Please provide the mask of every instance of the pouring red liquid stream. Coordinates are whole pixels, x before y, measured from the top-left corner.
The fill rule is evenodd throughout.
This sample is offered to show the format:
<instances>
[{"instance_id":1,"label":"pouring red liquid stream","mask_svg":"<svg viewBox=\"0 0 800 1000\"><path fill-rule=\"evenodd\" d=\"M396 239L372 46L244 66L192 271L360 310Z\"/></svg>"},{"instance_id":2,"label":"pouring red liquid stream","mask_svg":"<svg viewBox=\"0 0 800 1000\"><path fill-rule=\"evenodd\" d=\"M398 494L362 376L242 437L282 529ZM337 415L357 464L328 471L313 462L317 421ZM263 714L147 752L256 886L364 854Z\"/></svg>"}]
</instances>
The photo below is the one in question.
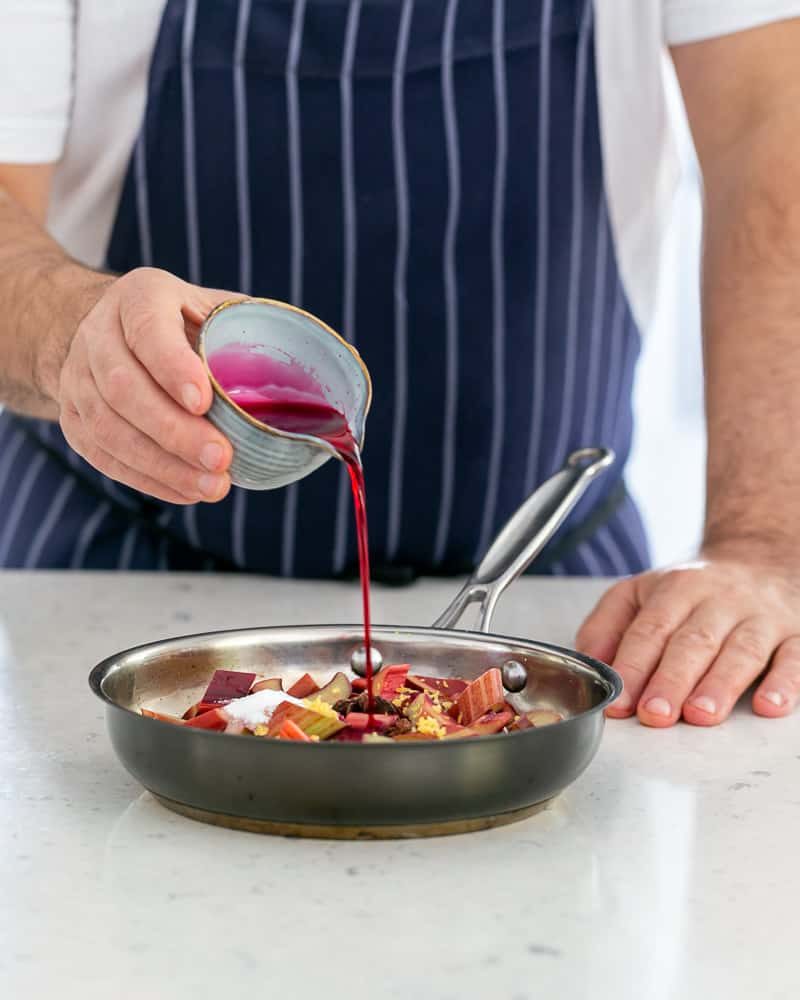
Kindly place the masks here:
<instances>
[{"instance_id":1,"label":"pouring red liquid stream","mask_svg":"<svg viewBox=\"0 0 800 1000\"><path fill-rule=\"evenodd\" d=\"M364 476L359 447L343 414L328 403L317 380L296 362L270 358L243 345L234 344L213 353L208 359L209 366L219 384L233 401L255 419L278 430L315 436L328 443L346 465L350 478L355 514L363 608L368 710L371 716L374 711L373 673L371 653L370 582L368 540Z\"/></svg>"}]
</instances>

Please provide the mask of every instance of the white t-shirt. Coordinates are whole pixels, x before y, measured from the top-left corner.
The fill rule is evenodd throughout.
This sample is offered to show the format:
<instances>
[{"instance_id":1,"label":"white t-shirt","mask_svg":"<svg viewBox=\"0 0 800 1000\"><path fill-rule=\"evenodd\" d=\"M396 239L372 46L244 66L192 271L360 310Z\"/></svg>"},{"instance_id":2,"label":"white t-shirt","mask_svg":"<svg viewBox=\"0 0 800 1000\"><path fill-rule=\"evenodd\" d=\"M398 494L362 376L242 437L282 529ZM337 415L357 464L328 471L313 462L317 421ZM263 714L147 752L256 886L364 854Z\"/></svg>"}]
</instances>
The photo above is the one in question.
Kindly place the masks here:
<instances>
[{"instance_id":1,"label":"white t-shirt","mask_svg":"<svg viewBox=\"0 0 800 1000\"><path fill-rule=\"evenodd\" d=\"M166 0L0 0L0 163L58 162L47 226L71 254L95 267L104 255L133 142L144 111L149 64ZM670 70L664 47L716 36L800 15L800 0L595 0L598 80L608 200L622 276L640 326L648 326L658 283L661 244L681 170L675 137L676 117L669 105Z\"/></svg>"}]
</instances>

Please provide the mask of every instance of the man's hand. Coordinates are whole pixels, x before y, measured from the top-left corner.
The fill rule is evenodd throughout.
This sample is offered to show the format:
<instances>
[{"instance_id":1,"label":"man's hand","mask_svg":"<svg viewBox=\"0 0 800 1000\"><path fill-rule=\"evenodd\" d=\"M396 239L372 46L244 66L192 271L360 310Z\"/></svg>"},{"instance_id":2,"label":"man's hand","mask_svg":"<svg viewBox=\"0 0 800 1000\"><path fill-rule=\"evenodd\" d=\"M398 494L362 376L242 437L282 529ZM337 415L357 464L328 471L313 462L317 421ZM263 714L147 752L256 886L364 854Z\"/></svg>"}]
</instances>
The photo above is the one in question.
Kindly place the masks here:
<instances>
[{"instance_id":1,"label":"man's hand","mask_svg":"<svg viewBox=\"0 0 800 1000\"><path fill-rule=\"evenodd\" d=\"M708 445L705 541L697 563L623 580L609 591L579 632L579 647L615 665L624 679L625 692L608 714L619 716L635 712L646 725L668 726L680 719L709 726L724 721L738 698L761 673L768 670L752 700L755 712L772 717L788 715L800 699L800 548L796 541L796 521L800 503L800 78L797 55L800 50L800 20L789 20L673 49L673 55L702 169L704 185L703 324Z\"/></svg>"},{"instance_id":2,"label":"man's hand","mask_svg":"<svg viewBox=\"0 0 800 1000\"><path fill-rule=\"evenodd\" d=\"M755 713L773 718L790 714L800 699L800 563L787 567L785 557L752 544L710 547L697 562L625 579L608 590L578 632L578 649L614 666L623 678L624 692L606 714L620 719L636 713L643 724L658 727L670 726L681 718L694 725L715 725L725 720L744 691L766 670L751 702Z\"/></svg>"},{"instance_id":3,"label":"man's hand","mask_svg":"<svg viewBox=\"0 0 800 1000\"><path fill-rule=\"evenodd\" d=\"M231 487L227 472L232 456L230 442L203 418L212 402L211 386L203 365L189 342L210 310L233 293L193 286L164 271L143 267L118 278L89 269L71 259L43 229L53 165L0 165L0 298L4 317L0 329L0 402L17 412L46 419L58 419L71 446L97 469L114 479L166 501L181 504L222 499Z\"/></svg>"},{"instance_id":4,"label":"man's hand","mask_svg":"<svg viewBox=\"0 0 800 1000\"><path fill-rule=\"evenodd\" d=\"M109 279L100 297L80 323L72 339L62 347L63 364L58 364L59 347L51 345L51 364L43 367L43 389L58 403L61 427L70 445L92 465L111 478L160 499L177 504L220 500L231 486L227 471L232 455L230 442L204 419L213 395L207 374L189 339L208 312L233 293L198 288L164 271L142 267L116 279Z\"/></svg>"}]
</instances>

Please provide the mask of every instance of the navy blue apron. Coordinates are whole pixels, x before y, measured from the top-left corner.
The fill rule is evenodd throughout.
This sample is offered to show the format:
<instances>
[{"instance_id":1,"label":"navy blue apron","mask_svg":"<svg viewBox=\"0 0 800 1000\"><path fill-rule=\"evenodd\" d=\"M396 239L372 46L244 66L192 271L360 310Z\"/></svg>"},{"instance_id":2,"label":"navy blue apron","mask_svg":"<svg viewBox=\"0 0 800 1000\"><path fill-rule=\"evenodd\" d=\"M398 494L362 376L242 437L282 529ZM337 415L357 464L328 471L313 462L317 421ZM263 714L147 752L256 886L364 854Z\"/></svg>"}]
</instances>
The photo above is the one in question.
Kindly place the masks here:
<instances>
[{"instance_id":1,"label":"navy blue apron","mask_svg":"<svg viewBox=\"0 0 800 1000\"><path fill-rule=\"evenodd\" d=\"M118 272L153 264L197 283L292 301L325 319L358 346L372 374L376 397L367 425L365 460L373 563L381 579L469 570L509 513L576 447L603 444L616 449L617 472L591 488L536 570L612 576L645 568L647 551L641 522L620 478L631 444L631 385L640 341L619 276L604 195L591 0L214 0L168 0L152 62L145 118L133 153L108 251L108 267ZM0 418L0 565L243 570L314 577L348 574L355 566L356 550L346 476L334 460L299 484L282 491L250 494L235 488L223 503L183 508L152 500L103 477L70 451L57 427L6 415Z\"/></svg>"}]
</instances>

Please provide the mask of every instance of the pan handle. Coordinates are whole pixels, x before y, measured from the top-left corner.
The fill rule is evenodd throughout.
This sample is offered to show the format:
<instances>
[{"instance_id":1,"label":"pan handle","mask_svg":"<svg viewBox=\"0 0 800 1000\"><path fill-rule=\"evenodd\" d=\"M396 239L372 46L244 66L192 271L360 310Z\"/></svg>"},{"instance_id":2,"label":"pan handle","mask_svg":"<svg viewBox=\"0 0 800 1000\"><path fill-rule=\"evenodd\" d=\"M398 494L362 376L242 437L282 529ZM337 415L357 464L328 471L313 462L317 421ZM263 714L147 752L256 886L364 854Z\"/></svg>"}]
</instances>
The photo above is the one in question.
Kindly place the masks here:
<instances>
[{"instance_id":1,"label":"pan handle","mask_svg":"<svg viewBox=\"0 0 800 1000\"><path fill-rule=\"evenodd\" d=\"M572 453L559 471L539 487L512 516L491 545L476 569L452 602L433 624L433 628L454 628L467 606L476 602L481 602L479 628L484 634L490 631L492 617L501 594L528 566L552 537L594 478L613 463L615 457L612 450L605 448L585 448Z\"/></svg>"}]
</instances>

